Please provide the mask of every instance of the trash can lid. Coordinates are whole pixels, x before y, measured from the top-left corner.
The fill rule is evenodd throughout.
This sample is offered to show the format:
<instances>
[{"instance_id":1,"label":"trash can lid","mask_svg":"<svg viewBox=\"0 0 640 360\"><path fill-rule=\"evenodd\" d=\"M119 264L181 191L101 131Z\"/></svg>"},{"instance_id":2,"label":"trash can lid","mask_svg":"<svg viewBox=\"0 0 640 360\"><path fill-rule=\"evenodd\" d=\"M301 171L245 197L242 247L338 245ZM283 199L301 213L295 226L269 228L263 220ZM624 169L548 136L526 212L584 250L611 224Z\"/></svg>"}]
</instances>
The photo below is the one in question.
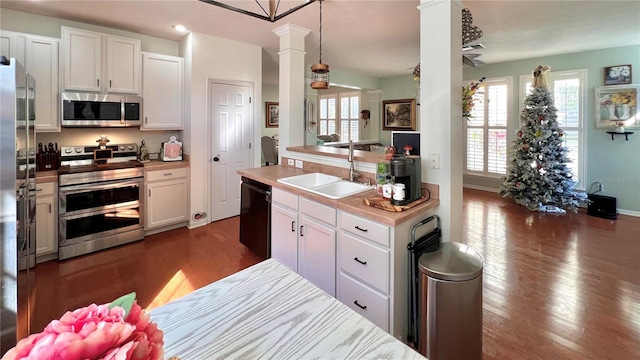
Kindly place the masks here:
<instances>
[{"instance_id":1,"label":"trash can lid","mask_svg":"<svg viewBox=\"0 0 640 360\"><path fill-rule=\"evenodd\" d=\"M430 277L442 280L457 281L464 281L471 280L482 274L483 264L482 257L474 250L465 244L454 242L444 242L437 251L422 254L418 260L420 272Z\"/></svg>"}]
</instances>

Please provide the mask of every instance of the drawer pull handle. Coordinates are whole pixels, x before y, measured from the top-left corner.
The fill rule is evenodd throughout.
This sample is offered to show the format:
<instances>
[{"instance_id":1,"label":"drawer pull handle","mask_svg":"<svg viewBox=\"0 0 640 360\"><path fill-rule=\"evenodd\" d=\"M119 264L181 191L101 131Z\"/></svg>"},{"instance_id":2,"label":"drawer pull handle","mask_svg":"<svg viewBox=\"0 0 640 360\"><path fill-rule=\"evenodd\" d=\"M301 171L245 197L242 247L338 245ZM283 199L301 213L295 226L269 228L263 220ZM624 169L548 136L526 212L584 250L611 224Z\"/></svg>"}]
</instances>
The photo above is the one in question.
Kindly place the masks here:
<instances>
[{"instance_id":1,"label":"drawer pull handle","mask_svg":"<svg viewBox=\"0 0 640 360\"><path fill-rule=\"evenodd\" d=\"M170 172L162 174L165 176L170 176L173 174Z\"/></svg>"},{"instance_id":2,"label":"drawer pull handle","mask_svg":"<svg viewBox=\"0 0 640 360\"><path fill-rule=\"evenodd\" d=\"M42 189L36 189L36 192L40 192L44 190Z\"/></svg>"},{"instance_id":3,"label":"drawer pull handle","mask_svg":"<svg viewBox=\"0 0 640 360\"><path fill-rule=\"evenodd\" d=\"M304 236L303 230L304 226L305 225L301 225L300 228L300 236Z\"/></svg>"},{"instance_id":4,"label":"drawer pull handle","mask_svg":"<svg viewBox=\"0 0 640 360\"><path fill-rule=\"evenodd\" d=\"M354 260L359 263L365 265L367 264L367 261L362 261L356 257L355 256Z\"/></svg>"},{"instance_id":5,"label":"drawer pull handle","mask_svg":"<svg viewBox=\"0 0 640 360\"><path fill-rule=\"evenodd\" d=\"M295 221L292 221L291 224L291 231L294 232L295 232Z\"/></svg>"},{"instance_id":6,"label":"drawer pull handle","mask_svg":"<svg viewBox=\"0 0 640 360\"><path fill-rule=\"evenodd\" d=\"M362 309L364 310L368 307L366 305L364 306L359 304L357 300L355 300L354 303L356 305Z\"/></svg>"},{"instance_id":7,"label":"drawer pull handle","mask_svg":"<svg viewBox=\"0 0 640 360\"><path fill-rule=\"evenodd\" d=\"M359 226L355 226L355 229L359 230L363 232L368 232L368 230L366 229L360 228Z\"/></svg>"}]
</instances>

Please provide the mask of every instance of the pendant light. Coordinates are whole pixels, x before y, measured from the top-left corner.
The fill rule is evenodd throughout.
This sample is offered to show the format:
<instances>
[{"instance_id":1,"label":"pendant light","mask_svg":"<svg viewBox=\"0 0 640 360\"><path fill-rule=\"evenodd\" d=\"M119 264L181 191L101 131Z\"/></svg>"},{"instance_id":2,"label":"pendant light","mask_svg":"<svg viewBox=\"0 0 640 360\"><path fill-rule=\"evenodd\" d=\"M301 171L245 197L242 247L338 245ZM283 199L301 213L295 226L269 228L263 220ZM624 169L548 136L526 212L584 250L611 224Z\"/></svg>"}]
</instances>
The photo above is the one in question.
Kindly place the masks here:
<instances>
[{"instance_id":1,"label":"pendant light","mask_svg":"<svg viewBox=\"0 0 640 360\"><path fill-rule=\"evenodd\" d=\"M314 89L329 89L329 65L322 63L322 4L324 0L319 0L320 5L319 40L319 63L315 64L311 66L312 77L310 86Z\"/></svg>"}]
</instances>

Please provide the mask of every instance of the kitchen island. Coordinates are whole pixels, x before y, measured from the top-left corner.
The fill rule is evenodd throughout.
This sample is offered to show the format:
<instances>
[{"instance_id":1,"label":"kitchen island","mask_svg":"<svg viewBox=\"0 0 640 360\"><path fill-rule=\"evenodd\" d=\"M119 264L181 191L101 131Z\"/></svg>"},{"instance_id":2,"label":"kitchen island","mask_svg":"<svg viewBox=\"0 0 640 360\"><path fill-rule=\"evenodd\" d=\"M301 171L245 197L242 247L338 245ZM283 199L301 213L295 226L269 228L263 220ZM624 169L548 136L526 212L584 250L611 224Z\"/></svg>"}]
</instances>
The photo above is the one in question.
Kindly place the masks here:
<instances>
[{"instance_id":1,"label":"kitchen island","mask_svg":"<svg viewBox=\"0 0 640 360\"><path fill-rule=\"evenodd\" d=\"M151 318L164 332L165 359L174 356L186 359L240 358L245 359L269 358L280 359L307 359L312 358L335 359L426 359L418 353L274 259L268 259L251 267L199 289L190 294L152 310Z\"/></svg>"}]
</instances>

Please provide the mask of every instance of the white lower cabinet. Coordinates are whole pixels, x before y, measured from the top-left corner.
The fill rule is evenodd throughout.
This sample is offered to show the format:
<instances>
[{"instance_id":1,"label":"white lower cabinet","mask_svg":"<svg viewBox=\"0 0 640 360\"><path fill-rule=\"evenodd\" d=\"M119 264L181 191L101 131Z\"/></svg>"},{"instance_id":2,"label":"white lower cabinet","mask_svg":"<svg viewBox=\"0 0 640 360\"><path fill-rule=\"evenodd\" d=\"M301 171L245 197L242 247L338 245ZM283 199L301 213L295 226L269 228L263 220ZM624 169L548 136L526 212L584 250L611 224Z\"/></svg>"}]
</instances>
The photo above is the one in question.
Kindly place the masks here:
<instances>
[{"instance_id":1,"label":"white lower cabinet","mask_svg":"<svg viewBox=\"0 0 640 360\"><path fill-rule=\"evenodd\" d=\"M279 189L275 188L272 191L272 234L271 251L272 257L277 259L326 292L335 297L336 292L336 258L335 254L336 246L336 232L335 228L336 218L336 209L309 200Z\"/></svg>"},{"instance_id":2,"label":"white lower cabinet","mask_svg":"<svg viewBox=\"0 0 640 360\"><path fill-rule=\"evenodd\" d=\"M146 199L146 212L145 231L149 234L148 230L161 229L165 229L170 226L181 225L188 221L188 168L185 167L162 170L147 171L145 175Z\"/></svg>"},{"instance_id":3,"label":"white lower cabinet","mask_svg":"<svg viewBox=\"0 0 640 360\"><path fill-rule=\"evenodd\" d=\"M398 339L405 340L408 333L409 301L408 256L407 246L411 240L411 230L414 225L433 214L435 210L429 210L392 226L379 223L369 218L357 215L325 205L277 188L272 189L272 256L285 264L305 278ZM429 232L428 227L420 227L421 231ZM373 210L380 214L380 210Z\"/></svg>"},{"instance_id":4,"label":"white lower cabinet","mask_svg":"<svg viewBox=\"0 0 640 360\"><path fill-rule=\"evenodd\" d=\"M389 332L389 297L368 287L357 280L342 272L339 274L338 287L338 300L369 320L385 331Z\"/></svg>"},{"instance_id":5,"label":"white lower cabinet","mask_svg":"<svg viewBox=\"0 0 640 360\"><path fill-rule=\"evenodd\" d=\"M53 254L57 252L57 231L56 227L57 223L57 187L56 182L36 183L36 256L39 257L45 255Z\"/></svg>"},{"instance_id":6,"label":"white lower cabinet","mask_svg":"<svg viewBox=\"0 0 640 360\"><path fill-rule=\"evenodd\" d=\"M397 338L405 340L408 333L409 299L408 255L407 245L411 242L411 228L425 218L433 214L432 210L404 221L394 226L384 225L370 219L340 210L338 214L338 272L337 299Z\"/></svg>"},{"instance_id":7,"label":"white lower cabinet","mask_svg":"<svg viewBox=\"0 0 640 360\"><path fill-rule=\"evenodd\" d=\"M294 271L298 272L297 260L298 254L298 242L297 238L298 214L295 212L274 202L271 209L271 229L272 233L271 248L271 256L280 261Z\"/></svg>"}]
</instances>

